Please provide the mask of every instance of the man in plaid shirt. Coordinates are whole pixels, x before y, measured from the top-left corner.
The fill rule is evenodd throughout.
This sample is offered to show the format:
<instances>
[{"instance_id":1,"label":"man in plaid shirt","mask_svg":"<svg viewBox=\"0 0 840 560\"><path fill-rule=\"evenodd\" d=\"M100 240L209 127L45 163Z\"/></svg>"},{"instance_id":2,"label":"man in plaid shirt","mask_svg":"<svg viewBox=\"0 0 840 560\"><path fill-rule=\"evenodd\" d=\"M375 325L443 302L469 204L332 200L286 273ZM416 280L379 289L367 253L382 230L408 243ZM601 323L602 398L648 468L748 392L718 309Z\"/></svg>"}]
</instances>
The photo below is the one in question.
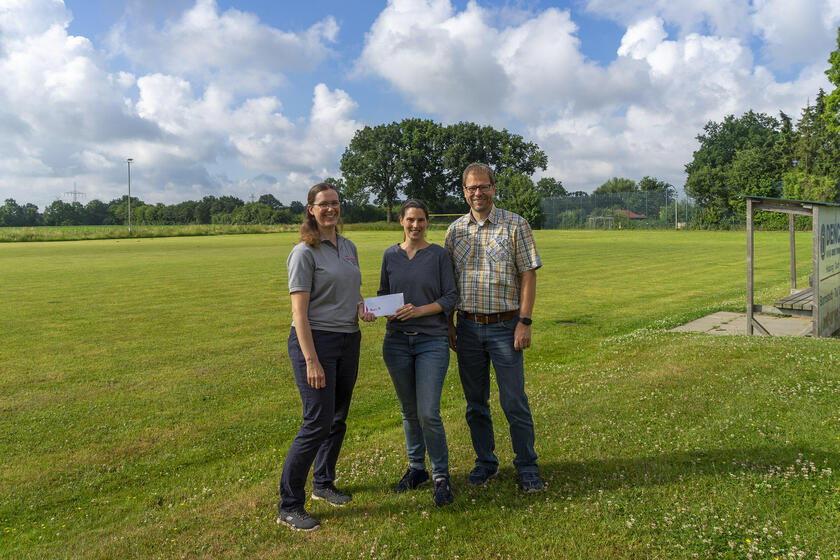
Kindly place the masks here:
<instances>
[{"instance_id":1,"label":"man in plaid shirt","mask_svg":"<svg viewBox=\"0 0 840 560\"><path fill-rule=\"evenodd\" d=\"M467 483L480 486L498 473L498 459L494 453L495 443L489 402L490 384L489 368L492 361L496 375L500 403L508 421L515 458L513 462L519 474L521 488L526 492L537 492L545 489L538 470L533 421L524 386L523 350L531 345L531 317L535 300L536 269L542 266L528 222L517 214L494 207L495 187L494 171L484 163L472 163L465 169L462 179L463 192L471 211L451 224L446 233L445 246L452 258L459 294L457 328L450 323L450 345L456 351L461 382L467 403L466 418L477 457Z\"/></svg>"}]
</instances>

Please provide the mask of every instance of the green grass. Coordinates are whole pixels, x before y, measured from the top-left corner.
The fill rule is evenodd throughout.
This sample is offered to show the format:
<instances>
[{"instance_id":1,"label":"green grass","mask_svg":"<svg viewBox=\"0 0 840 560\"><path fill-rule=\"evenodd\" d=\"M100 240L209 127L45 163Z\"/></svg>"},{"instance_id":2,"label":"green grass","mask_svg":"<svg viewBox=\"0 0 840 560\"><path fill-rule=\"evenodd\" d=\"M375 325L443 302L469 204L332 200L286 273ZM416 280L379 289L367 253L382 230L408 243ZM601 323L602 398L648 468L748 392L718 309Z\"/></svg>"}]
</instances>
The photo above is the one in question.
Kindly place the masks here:
<instances>
[{"instance_id":1,"label":"green grass","mask_svg":"<svg viewBox=\"0 0 840 560\"><path fill-rule=\"evenodd\" d=\"M49 226L27 227L0 227L0 242L59 241L135 238L223 235L249 233L271 233L297 231L300 225L294 224L264 225L260 224L239 225L232 224L192 224L188 225L134 225L130 234L126 226L119 225L97 226Z\"/></svg>"},{"instance_id":2,"label":"green grass","mask_svg":"<svg viewBox=\"0 0 840 560\"><path fill-rule=\"evenodd\" d=\"M667 328L720 309L743 310L745 286L745 233L741 232L538 231L536 235L544 266L539 272L533 348L526 353L527 386L536 425L538 454L548 491L528 496L518 493L506 423L492 393L501 474L484 489L464 484L474 461L453 357L442 398L456 502L443 510L433 507L429 488L401 495L389 492L406 466L399 408L379 351L385 322L363 325L361 369L339 467L339 486L355 494L352 504L338 510L318 501L306 505L324 526L313 534L297 534L274 524L281 464L300 423L300 406L285 349L290 313L284 262L297 235L279 234L0 244L0 558L813 558L840 555L840 347L837 340L725 337L665 332ZM756 302L768 303L787 292L787 233L756 233ZM383 248L402 239L398 231L347 231L360 250L365 296L375 293ZM801 284L807 283L810 233L798 236ZM441 243L443 231L434 230L430 239Z\"/></svg>"}]
</instances>

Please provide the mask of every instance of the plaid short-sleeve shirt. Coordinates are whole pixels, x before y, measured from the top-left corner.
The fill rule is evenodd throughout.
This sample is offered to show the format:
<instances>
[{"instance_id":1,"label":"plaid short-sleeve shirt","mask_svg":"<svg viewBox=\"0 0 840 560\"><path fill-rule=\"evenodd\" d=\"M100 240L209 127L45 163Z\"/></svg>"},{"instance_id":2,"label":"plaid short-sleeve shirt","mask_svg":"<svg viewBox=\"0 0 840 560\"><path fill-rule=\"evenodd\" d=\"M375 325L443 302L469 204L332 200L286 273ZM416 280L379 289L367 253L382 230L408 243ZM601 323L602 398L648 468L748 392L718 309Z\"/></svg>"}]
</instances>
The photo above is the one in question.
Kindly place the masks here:
<instances>
[{"instance_id":1,"label":"plaid short-sleeve shirt","mask_svg":"<svg viewBox=\"0 0 840 560\"><path fill-rule=\"evenodd\" d=\"M520 274L525 271L540 268L541 261L535 245L532 231L527 221L517 214L498 208L494 205L483 225L479 225L470 212L449 225L446 235L445 247L451 255L459 292L458 310L472 313L500 313L520 308Z\"/></svg>"}]
</instances>

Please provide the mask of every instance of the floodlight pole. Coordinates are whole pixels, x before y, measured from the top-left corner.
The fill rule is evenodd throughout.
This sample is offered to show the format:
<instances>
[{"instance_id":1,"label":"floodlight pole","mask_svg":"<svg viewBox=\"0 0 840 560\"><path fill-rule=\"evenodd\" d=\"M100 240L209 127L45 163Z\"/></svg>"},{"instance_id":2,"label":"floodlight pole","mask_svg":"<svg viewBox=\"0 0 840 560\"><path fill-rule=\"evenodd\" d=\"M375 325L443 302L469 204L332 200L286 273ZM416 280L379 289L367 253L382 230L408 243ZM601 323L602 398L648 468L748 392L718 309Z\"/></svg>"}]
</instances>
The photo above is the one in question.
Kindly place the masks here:
<instances>
[{"instance_id":1,"label":"floodlight pole","mask_svg":"<svg viewBox=\"0 0 840 560\"><path fill-rule=\"evenodd\" d=\"M130 168L132 161L133 163L133 158L126 158L128 174L128 230L130 235L132 231L131 224L131 208L130 177Z\"/></svg>"}]
</instances>

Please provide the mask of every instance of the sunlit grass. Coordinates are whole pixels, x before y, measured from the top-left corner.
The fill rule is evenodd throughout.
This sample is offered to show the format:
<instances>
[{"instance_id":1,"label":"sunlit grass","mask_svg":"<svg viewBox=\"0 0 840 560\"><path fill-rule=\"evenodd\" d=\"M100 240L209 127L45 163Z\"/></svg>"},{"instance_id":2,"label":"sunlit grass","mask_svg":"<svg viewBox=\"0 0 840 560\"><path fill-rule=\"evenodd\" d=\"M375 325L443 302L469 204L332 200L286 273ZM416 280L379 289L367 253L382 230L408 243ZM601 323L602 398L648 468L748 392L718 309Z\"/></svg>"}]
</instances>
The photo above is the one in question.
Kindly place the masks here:
<instances>
[{"instance_id":1,"label":"sunlit grass","mask_svg":"<svg viewBox=\"0 0 840 560\"><path fill-rule=\"evenodd\" d=\"M339 468L339 486L354 493L353 503L339 510L316 501L306 505L324 524L320 532L299 535L273 523L283 458L300 423L300 405L284 348L290 320L284 261L297 236L290 234L0 244L0 311L4 320L0 348L0 558L526 558L831 558L840 551L840 429L840 348L837 340L729 337L669 333L664 329L719 309L744 309L745 237L743 232L625 232L543 231L536 234L544 265L539 272L533 348L526 353L527 384L537 430L537 448L548 491L531 497L518 493L506 423L492 392L501 475L483 489L464 484L473 460L454 356L442 398L456 501L450 508L435 509L429 488L400 496L389 492L405 467L404 442L396 398L380 356L384 322L364 326L361 371ZM762 232L756 235L756 301L765 304L788 291L787 234ZM365 295L375 294L383 249L402 239L399 231L349 231L359 249ZM798 237L802 282L807 283L810 233ZM433 230L430 239L441 243L443 230Z\"/></svg>"}]
</instances>

